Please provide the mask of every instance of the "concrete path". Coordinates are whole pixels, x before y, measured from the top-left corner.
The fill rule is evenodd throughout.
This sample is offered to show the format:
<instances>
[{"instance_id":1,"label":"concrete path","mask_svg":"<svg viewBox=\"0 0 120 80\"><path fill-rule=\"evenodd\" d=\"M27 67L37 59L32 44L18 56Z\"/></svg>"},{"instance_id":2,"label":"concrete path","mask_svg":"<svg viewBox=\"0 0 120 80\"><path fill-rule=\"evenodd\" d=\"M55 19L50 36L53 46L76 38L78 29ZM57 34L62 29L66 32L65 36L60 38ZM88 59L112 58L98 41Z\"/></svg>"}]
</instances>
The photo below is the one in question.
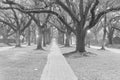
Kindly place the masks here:
<instances>
[{"instance_id":1,"label":"concrete path","mask_svg":"<svg viewBox=\"0 0 120 80\"><path fill-rule=\"evenodd\" d=\"M55 39L54 39L51 45L50 54L48 56L48 60L46 65L41 76L41 79L39 80L78 80L71 68L65 59L60 50L57 44L56 43Z\"/></svg>"},{"instance_id":2,"label":"concrete path","mask_svg":"<svg viewBox=\"0 0 120 80\"><path fill-rule=\"evenodd\" d=\"M105 49L106 49L114 53L119 53L120 55L120 49L110 48L105 47ZM102 47L94 46L89 46L92 48L96 49L100 49Z\"/></svg>"}]
</instances>

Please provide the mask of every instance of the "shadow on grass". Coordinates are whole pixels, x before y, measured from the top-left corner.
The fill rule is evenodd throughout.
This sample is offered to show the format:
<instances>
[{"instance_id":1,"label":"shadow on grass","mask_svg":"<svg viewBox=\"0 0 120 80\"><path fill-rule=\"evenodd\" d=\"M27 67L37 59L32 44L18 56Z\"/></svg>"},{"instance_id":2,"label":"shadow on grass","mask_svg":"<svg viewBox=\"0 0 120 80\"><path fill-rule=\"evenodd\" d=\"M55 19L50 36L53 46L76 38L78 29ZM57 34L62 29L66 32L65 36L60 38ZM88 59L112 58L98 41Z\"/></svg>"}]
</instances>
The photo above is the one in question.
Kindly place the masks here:
<instances>
[{"instance_id":1,"label":"shadow on grass","mask_svg":"<svg viewBox=\"0 0 120 80\"><path fill-rule=\"evenodd\" d=\"M96 50L101 51L108 51L110 50L104 49L100 49L102 48Z\"/></svg>"},{"instance_id":2,"label":"shadow on grass","mask_svg":"<svg viewBox=\"0 0 120 80\"><path fill-rule=\"evenodd\" d=\"M60 46L60 48L70 48L74 46L72 46Z\"/></svg>"},{"instance_id":3,"label":"shadow on grass","mask_svg":"<svg viewBox=\"0 0 120 80\"><path fill-rule=\"evenodd\" d=\"M46 51L48 50L42 49L35 49L33 50L40 51Z\"/></svg>"},{"instance_id":4,"label":"shadow on grass","mask_svg":"<svg viewBox=\"0 0 120 80\"><path fill-rule=\"evenodd\" d=\"M20 46L18 47L14 46L14 48L26 48L28 46Z\"/></svg>"},{"instance_id":5,"label":"shadow on grass","mask_svg":"<svg viewBox=\"0 0 120 80\"><path fill-rule=\"evenodd\" d=\"M37 51L37 54L46 53L48 54L49 52L49 50L45 49L34 49L32 50Z\"/></svg>"},{"instance_id":6,"label":"shadow on grass","mask_svg":"<svg viewBox=\"0 0 120 80\"><path fill-rule=\"evenodd\" d=\"M82 53L75 51L71 52L65 53L62 55L67 58L75 58L73 59L77 58L88 57L94 56L97 56L97 54L89 52L84 52Z\"/></svg>"}]
</instances>

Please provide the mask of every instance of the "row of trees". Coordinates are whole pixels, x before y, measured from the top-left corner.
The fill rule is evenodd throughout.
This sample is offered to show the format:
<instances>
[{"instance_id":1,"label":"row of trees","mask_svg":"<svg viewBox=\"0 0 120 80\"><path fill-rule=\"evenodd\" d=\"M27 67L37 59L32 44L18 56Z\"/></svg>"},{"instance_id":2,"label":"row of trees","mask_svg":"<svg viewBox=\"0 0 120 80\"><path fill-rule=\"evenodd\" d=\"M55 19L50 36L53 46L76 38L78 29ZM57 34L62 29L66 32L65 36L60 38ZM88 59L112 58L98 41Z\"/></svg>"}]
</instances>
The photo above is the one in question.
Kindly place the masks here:
<instances>
[{"instance_id":1,"label":"row of trees","mask_svg":"<svg viewBox=\"0 0 120 80\"><path fill-rule=\"evenodd\" d=\"M104 22L106 22L106 14L112 12L118 11L120 10L120 6L116 4L119 3L119 0L114 0L116 1L110 0L106 1L102 0L65 0L37 0L29 1L30 5L25 6L27 5L22 4L24 1L22 3L18 3L17 1L8 0L1 2L5 5L7 5L7 7L0 7L1 10L7 11L11 10L12 11L15 18L15 25L12 24L10 25L13 30L16 31L18 38L19 36L18 34L22 33L30 24L32 20L35 22L38 27L39 33L39 43L38 48L41 48L42 50L41 42L42 44L41 40L46 41L42 39L43 33L45 33L47 29L50 29L48 25L51 25L55 27L60 31L61 37L62 35L61 33L66 33L67 38L66 39L66 46L69 46L69 39L71 34L73 33L76 37L76 51L74 52L85 52L85 38L88 30L89 30L94 27L100 22L102 18L104 18ZM23 24L18 21L18 16L15 16L19 14L21 13L27 16L26 20L24 21L28 20L27 21L23 27L22 29L21 27L22 25ZM2 22L6 24L8 24L7 22L1 21ZM105 26L104 31L106 31L106 27ZM112 4L114 6L108 6ZM107 33L103 34L106 35L106 34ZM34 1L34 5L33 3ZM43 17L44 15L44 19ZM57 26L56 24L57 22ZM59 22L59 26L58 24ZM18 39L17 41L19 41ZM20 13L17 13L18 12Z\"/></svg>"}]
</instances>

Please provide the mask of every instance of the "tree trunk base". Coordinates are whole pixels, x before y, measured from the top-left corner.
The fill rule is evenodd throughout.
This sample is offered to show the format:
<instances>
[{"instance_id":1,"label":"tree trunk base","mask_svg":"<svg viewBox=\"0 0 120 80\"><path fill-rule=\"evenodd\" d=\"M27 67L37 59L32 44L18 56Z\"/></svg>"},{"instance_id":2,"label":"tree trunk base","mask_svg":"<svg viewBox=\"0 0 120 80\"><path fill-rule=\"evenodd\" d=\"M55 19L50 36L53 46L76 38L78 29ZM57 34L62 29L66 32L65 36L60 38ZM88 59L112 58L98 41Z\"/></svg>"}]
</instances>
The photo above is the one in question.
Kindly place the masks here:
<instances>
[{"instance_id":1,"label":"tree trunk base","mask_svg":"<svg viewBox=\"0 0 120 80\"><path fill-rule=\"evenodd\" d=\"M96 56L94 55L98 55L90 52L84 52L74 51L72 52L63 54L63 56L70 58L74 58L87 57L92 55Z\"/></svg>"},{"instance_id":2,"label":"tree trunk base","mask_svg":"<svg viewBox=\"0 0 120 80\"><path fill-rule=\"evenodd\" d=\"M31 44L28 44L28 46L31 46Z\"/></svg>"},{"instance_id":3,"label":"tree trunk base","mask_svg":"<svg viewBox=\"0 0 120 80\"><path fill-rule=\"evenodd\" d=\"M66 45L63 47L72 47L70 45Z\"/></svg>"},{"instance_id":4,"label":"tree trunk base","mask_svg":"<svg viewBox=\"0 0 120 80\"><path fill-rule=\"evenodd\" d=\"M47 44L45 43L43 45L45 48Z\"/></svg>"},{"instance_id":5,"label":"tree trunk base","mask_svg":"<svg viewBox=\"0 0 120 80\"><path fill-rule=\"evenodd\" d=\"M103 47L99 50L106 50L105 47Z\"/></svg>"},{"instance_id":6,"label":"tree trunk base","mask_svg":"<svg viewBox=\"0 0 120 80\"><path fill-rule=\"evenodd\" d=\"M45 50L41 47L37 47L36 50Z\"/></svg>"},{"instance_id":7,"label":"tree trunk base","mask_svg":"<svg viewBox=\"0 0 120 80\"><path fill-rule=\"evenodd\" d=\"M73 56L71 55L78 54L80 56L88 56L84 53L88 53L86 52L80 52L76 50L75 51L62 54L66 57Z\"/></svg>"},{"instance_id":8,"label":"tree trunk base","mask_svg":"<svg viewBox=\"0 0 120 80\"><path fill-rule=\"evenodd\" d=\"M14 47L18 48L16 47L21 47L21 45L17 45Z\"/></svg>"},{"instance_id":9,"label":"tree trunk base","mask_svg":"<svg viewBox=\"0 0 120 80\"><path fill-rule=\"evenodd\" d=\"M39 49L40 48L36 48L36 50L45 50L43 48Z\"/></svg>"}]
</instances>

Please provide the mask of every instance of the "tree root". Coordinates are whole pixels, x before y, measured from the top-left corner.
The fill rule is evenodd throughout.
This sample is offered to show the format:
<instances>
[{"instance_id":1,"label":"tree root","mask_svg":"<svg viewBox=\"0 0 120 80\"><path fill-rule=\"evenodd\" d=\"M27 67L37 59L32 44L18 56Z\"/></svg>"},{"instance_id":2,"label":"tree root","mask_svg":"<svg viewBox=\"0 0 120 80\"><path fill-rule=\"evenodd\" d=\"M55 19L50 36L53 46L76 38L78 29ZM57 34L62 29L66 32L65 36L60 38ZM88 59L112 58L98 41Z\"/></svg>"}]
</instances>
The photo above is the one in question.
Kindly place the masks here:
<instances>
[{"instance_id":1,"label":"tree root","mask_svg":"<svg viewBox=\"0 0 120 80\"><path fill-rule=\"evenodd\" d=\"M64 55L62 56L66 57L70 58L68 57L77 58L84 57L88 57L92 55L95 55L93 56L97 55L97 54L89 52L82 52L74 51L72 52L62 54Z\"/></svg>"},{"instance_id":2,"label":"tree root","mask_svg":"<svg viewBox=\"0 0 120 80\"><path fill-rule=\"evenodd\" d=\"M37 48L34 50L41 50L45 51L45 49L41 48Z\"/></svg>"}]
</instances>

